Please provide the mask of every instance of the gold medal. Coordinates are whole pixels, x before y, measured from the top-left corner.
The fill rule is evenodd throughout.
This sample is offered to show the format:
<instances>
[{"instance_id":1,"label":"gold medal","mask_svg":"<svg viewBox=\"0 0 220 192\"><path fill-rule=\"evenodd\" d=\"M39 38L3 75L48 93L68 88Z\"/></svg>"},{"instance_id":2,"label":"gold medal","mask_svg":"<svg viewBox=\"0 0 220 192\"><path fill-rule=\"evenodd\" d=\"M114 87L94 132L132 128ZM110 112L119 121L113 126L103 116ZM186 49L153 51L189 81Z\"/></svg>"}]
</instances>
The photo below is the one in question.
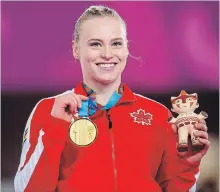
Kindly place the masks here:
<instances>
[{"instance_id":1,"label":"gold medal","mask_svg":"<svg viewBox=\"0 0 220 192\"><path fill-rule=\"evenodd\" d=\"M86 118L81 118L72 122L70 126L69 133L70 138L73 143L79 146L87 146L94 142L96 138L97 134L97 128L95 124L90 120Z\"/></svg>"}]
</instances>

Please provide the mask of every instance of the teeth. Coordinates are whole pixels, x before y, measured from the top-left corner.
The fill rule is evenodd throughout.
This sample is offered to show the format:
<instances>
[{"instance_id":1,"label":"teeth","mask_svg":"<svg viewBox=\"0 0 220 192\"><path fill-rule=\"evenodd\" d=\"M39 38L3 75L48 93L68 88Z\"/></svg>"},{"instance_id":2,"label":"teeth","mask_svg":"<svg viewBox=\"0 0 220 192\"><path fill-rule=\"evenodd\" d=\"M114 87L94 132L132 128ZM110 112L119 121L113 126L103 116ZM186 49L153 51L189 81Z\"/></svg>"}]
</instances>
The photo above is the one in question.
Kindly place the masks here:
<instances>
[{"instance_id":1,"label":"teeth","mask_svg":"<svg viewBox=\"0 0 220 192\"><path fill-rule=\"evenodd\" d=\"M114 64L100 64L98 65L102 68L109 68L114 66Z\"/></svg>"}]
</instances>

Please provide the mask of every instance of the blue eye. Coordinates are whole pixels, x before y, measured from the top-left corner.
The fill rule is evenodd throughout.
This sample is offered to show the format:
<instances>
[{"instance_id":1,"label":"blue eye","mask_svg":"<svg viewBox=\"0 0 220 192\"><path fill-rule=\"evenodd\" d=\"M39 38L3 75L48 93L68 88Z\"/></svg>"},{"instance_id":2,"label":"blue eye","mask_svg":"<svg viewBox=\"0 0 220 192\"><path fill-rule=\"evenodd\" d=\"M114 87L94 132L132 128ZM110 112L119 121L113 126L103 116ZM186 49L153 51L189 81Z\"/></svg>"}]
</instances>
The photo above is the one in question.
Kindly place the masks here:
<instances>
[{"instance_id":1,"label":"blue eye","mask_svg":"<svg viewBox=\"0 0 220 192\"><path fill-rule=\"evenodd\" d=\"M94 42L90 44L90 46L95 47L101 46L102 45L98 42Z\"/></svg>"},{"instance_id":2,"label":"blue eye","mask_svg":"<svg viewBox=\"0 0 220 192\"><path fill-rule=\"evenodd\" d=\"M116 46L121 46L122 44L122 42L118 41L115 42L111 45Z\"/></svg>"}]
</instances>

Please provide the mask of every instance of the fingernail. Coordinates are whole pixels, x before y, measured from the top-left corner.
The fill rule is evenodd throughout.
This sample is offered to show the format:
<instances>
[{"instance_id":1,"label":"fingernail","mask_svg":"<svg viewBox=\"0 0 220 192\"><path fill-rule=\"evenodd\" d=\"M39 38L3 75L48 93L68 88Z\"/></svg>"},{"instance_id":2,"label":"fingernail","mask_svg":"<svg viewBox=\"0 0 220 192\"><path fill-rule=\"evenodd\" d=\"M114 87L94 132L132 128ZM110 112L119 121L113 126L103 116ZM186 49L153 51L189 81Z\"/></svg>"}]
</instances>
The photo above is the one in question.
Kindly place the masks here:
<instances>
[{"instance_id":1,"label":"fingernail","mask_svg":"<svg viewBox=\"0 0 220 192\"><path fill-rule=\"evenodd\" d=\"M198 130L194 130L193 132L194 136L197 131L198 133Z\"/></svg>"}]
</instances>

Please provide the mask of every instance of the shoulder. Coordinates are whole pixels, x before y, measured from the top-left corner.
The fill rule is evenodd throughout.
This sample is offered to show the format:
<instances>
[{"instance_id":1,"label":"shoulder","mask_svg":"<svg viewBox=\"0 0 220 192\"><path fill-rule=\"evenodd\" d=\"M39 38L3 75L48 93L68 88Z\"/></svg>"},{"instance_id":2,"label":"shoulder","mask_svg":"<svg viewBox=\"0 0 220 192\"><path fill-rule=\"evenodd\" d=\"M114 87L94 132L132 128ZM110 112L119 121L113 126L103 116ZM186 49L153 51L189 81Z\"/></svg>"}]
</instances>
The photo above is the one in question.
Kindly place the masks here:
<instances>
[{"instance_id":1,"label":"shoulder","mask_svg":"<svg viewBox=\"0 0 220 192\"><path fill-rule=\"evenodd\" d=\"M156 113L160 115L170 116L170 111L166 106L159 102L150 98L144 96L140 94L134 93L134 95L135 95L137 99L136 102L137 100L137 105L141 107L146 108L151 111L155 111L153 112Z\"/></svg>"},{"instance_id":2,"label":"shoulder","mask_svg":"<svg viewBox=\"0 0 220 192\"><path fill-rule=\"evenodd\" d=\"M37 103L32 111L32 113L34 116L34 118L36 118L40 116L41 117L50 115L54 102L56 98L57 97L61 96L70 92L72 90L69 90L65 92L58 95L53 96L49 97L43 98Z\"/></svg>"},{"instance_id":3,"label":"shoulder","mask_svg":"<svg viewBox=\"0 0 220 192\"><path fill-rule=\"evenodd\" d=\"M144 96L140 94L134 93L134 94L136 97L138 102L141 102L144 106L145 104L147 105L151 105L149 106L160 108L162 110L168 110L166 106L159 102L150 98Z\"/></svg>"},{"instance_id":4,"label":"shoulder","mask_svg":"<svg viewBox=\"0 0 220 192\"><path fill-rule=\"evenodd\" d=\"M34 108L33 108L29 118L30 120L35 122L44 117L46 118L51 112L55 98L54 100L54 97L48 97L50 98L45 98L41 99L38 103L36 103Z\"/></svg>"}]
</instances>

